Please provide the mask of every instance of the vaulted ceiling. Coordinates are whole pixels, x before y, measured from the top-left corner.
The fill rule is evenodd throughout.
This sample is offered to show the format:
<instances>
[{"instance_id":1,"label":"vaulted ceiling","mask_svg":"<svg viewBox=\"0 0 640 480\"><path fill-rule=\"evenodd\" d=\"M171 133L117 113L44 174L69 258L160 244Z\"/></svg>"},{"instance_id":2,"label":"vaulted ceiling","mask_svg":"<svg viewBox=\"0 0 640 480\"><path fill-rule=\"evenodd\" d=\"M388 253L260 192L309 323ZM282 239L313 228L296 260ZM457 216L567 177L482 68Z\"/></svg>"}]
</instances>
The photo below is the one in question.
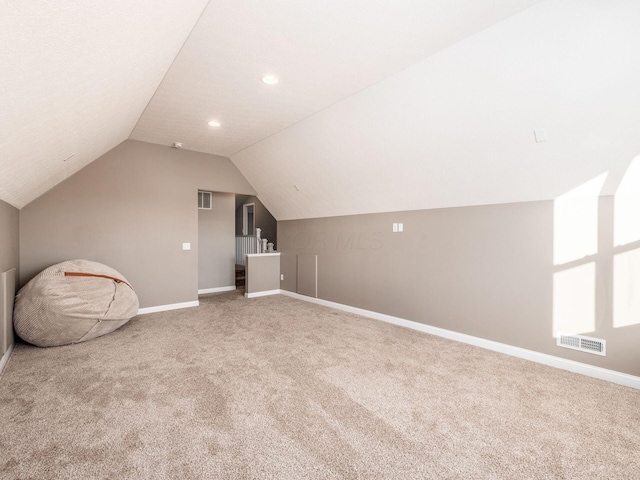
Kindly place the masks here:
<instances>
[{"instance_id":1,"label":"vaulted ceiling","mask_svg":"<svg viewBox=\"0 0 640 480\"><path fill-rule=\"evenodd\" d=\"M554 198L606 171L608 176L601 193L613 193L629 164L640 152L640 32L640 3L632 0L329 0L139 1L9 0L0 4L0 199L20 208L127 138L170 146L179 141L187 149L230 157L259 193L261 199L279 220L285 219ZM265 86L260 80L264 74L276 74L281 82ZM533 131L544 130L548 140L536 144ZM219 128L206 125L211 119L220 122Z\"/></svg>"}]
</instances>

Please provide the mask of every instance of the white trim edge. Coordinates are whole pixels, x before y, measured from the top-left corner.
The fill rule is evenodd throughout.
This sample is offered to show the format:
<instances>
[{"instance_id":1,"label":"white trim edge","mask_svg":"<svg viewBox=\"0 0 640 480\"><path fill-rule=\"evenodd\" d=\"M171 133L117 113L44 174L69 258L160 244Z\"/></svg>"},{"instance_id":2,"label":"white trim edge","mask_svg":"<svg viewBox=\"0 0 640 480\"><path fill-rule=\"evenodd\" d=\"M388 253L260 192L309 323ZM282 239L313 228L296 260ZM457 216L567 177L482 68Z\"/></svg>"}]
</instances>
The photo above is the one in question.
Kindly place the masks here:
<instances>
[{"instance_id":1,"label":"white trim edge","mask_svg":"<svg viewBox=\"0 0 640 480\"><path fill-rule=\"evenodd\" d=\"M0 360L0 375L2 374L7 363L13 351L15 343L11 343L10 347L8 349Z\"/></svg>"},{"instance_id":2,"label":"white trim edge","mask_svg":"<svg viewBox=\"0 0 640 480\"><path fill-rule=\"evenodd\" d=\"M465 334L427 325L421 323L363 309L303 295L281 289L280 293L290 297L374 319L460 342L476 346L497 352L591 377L640 390L640 377L558 357Z\"/></svg>"},{"instance_id":3,"label":"white trim edge","mask_svg":"<svg viewBox=\"0 0 640 480\"><path fill-rule=\"evenodd\" d=\"M280 294L283 292L279 289L274 290L264 291L249 293L245 293L245 297L248 298L253 298L272 295Z\"/></svg>"},{"instance_id":4,"label":"white trim edge","mask_svg":"<svg viewBox=\"0 0 640 480\"><path fill-rule=\"evenodd\" d=\"M155 306L151 307L139 308L138 315L172 310L199 306L199 301L195 301L185 302L172 304Z\"/></svg>"},{"instance_id":5,"label":"white trim edge","mask_svg":"<svg viewBox=\"0 0 640 480\"><path fill-rule=\"evenodd\" d=\"M199 289L198 292L199 295L204 294L223 292L236 290L236 286L234 285L232 286L217 287L213 288Z\"/></svg>"}]
</instances>

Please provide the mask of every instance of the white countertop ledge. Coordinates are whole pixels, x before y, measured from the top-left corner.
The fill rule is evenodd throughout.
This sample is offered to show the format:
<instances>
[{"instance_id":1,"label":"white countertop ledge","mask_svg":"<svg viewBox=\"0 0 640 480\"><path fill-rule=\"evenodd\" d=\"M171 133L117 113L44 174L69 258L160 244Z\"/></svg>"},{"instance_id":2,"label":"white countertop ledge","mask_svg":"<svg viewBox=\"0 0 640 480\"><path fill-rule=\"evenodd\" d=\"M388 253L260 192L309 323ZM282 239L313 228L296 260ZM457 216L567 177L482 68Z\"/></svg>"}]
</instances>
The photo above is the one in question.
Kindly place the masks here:
<instances>
[{"instance_id":1,"label":"white countertop ledge","mask_svg":"<svg viewBox=\"0 0 640 480\"><path fill-rule=\"evenodd\" d=\"M274 256L280 256L280 253L282 252L275 252L273 253L258 253L246 254L247 257L255 257Z\"/></svg>"}]
</instances>

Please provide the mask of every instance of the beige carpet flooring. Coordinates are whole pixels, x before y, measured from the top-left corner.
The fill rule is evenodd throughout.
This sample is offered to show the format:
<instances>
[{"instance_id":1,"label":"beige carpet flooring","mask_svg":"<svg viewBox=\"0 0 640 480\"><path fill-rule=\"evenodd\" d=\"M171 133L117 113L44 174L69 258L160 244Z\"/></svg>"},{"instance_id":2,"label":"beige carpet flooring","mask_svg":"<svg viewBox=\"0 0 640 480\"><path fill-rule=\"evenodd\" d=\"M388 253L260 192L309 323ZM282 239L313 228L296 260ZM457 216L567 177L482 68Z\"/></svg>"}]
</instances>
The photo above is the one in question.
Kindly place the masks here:
<instances>
[{"instance_id":1,"label":"beige carpet flooring","mask_svg":"<svg viewBox=\"0 0 640 480\"><path fill-rule=\"evenodd\" d=\"M638 391L281 296L246 299L233 292L201 298L201 307L140 316L116 332L83 344L44 349L18 344L0 380L0 478L7 479L192 479L323 479L328 478L433 479L640 479L640 392Z\"/></svg>"}]
</instances>

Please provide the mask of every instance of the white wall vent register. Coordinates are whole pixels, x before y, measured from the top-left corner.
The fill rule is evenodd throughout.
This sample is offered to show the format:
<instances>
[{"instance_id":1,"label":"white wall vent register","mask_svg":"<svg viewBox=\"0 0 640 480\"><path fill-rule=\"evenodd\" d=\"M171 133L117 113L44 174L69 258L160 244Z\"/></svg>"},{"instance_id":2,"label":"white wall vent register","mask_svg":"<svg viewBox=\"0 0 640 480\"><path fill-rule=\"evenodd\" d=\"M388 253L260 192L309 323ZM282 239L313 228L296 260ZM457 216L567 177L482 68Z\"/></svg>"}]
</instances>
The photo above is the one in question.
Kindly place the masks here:
<instances>
[{"instance_id":1,"label":"white wall vent register","mask_svg":"<svg viewBox=\"0 0 640 480\"><path fill-rule=\"evenodd\" d=\"M202 191L198 191L198 209L202 209L211 210L212 208L212 193L210 192Z\"/></svg>"},{"instance_id":2,"label":"white wall vent register","mask_svg":"<svg viewBox=\"0 0 640 480\"><path fill-rule=\"evenodd\" d=\"M580 335L571 335L558 332L557 341L557 346L578 350L599 355L606 356L606 340Z\"/></svg>"}]
</instances>

